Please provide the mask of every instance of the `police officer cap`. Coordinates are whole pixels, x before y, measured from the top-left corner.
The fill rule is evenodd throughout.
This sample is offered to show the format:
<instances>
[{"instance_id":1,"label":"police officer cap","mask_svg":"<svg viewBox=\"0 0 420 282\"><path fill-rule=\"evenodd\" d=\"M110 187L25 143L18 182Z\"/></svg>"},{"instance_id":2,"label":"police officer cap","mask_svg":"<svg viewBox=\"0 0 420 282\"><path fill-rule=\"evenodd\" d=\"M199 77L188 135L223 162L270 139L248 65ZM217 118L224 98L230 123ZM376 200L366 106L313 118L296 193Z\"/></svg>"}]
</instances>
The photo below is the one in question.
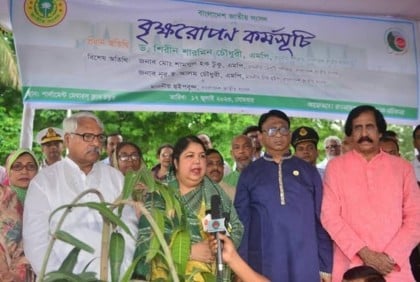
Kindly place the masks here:
<instances>
[{"instance_id":1,"label":"police officer cap","mask_svg":"<svg viewBox=\"0 0 420 282\"><path fill-rule=\"evenodd\" d=\"M43 129L39 132L38 133L36 137L36 142L41 145L45 144L49 142L55 141L59 141L63 142L63 132L61 129L52 127L51 127Z\"/></svg>"},{"instance_id":2,"label":"police officer cap","mask_svg":"<svg viewBox=\"0 0 420 282\"><path fill-rule=\"evenodd\" d=\"M292 134L292 144L295 148L297 144L308 141L313 142L316 147L319 140L319 137L317 133L313 128L304 126L301 126L294 130Z\"/></svg>"}]
</instances>

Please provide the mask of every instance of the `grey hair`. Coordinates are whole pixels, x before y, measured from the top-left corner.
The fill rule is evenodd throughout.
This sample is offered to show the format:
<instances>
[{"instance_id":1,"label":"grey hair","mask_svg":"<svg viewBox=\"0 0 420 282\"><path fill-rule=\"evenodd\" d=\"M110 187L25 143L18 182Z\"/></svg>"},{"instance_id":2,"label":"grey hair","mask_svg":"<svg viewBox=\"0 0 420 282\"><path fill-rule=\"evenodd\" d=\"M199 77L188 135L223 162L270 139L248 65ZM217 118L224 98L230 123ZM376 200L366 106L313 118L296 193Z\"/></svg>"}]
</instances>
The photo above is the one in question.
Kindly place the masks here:
<instances>
[{"instance_id":1,"label":"grey hair","mask_svg":"<svg viewBox=\"0 0 420 282\"><path fill-rule=\"evenodd\" d=\"M342 143L340 138L336 136L329 136L325 138L324 141L324 148L325 148L328 142L331 141L337 141L335 142L339 145L341 145L341 143Z\"/></svg>"},{"instance_id":2,"label":"grey hair","mask_svg":"<svg viewBox=\"0 0 420 282\"><path fill-rule=\"evenodd\" d=\"M103 124L97 116L90 112L82 111L84 112L79 112L74 114L69 117L68 117L63 120L63 128L64 134L69 133L75 132L78 126L79 120L85 118L89 118L94 119L101 129L102 130L104 130L104 126Z\"/></svg>"}]
</instances>

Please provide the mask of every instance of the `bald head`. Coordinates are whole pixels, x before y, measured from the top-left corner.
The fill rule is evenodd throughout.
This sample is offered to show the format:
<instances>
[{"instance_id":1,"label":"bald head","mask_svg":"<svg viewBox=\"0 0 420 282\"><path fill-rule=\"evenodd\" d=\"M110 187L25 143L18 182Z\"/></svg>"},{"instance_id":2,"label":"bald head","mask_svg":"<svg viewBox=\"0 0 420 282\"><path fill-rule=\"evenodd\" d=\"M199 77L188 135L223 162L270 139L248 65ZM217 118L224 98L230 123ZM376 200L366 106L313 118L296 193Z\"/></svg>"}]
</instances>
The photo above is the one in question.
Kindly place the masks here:
<instances>
[{"instance_id":1,"label":"bald head","mask_svg":"<svg viewBox=\"0 0 420 282\"><path fill-rule=\"evenodd\" d=\"M212 143L209 136L205 134L200 134L196 136L202 141L204 145L206 150L209 149L213 148Z\"/></svg>"},{"instance_id":2,"label":"bald head","mask_svg":"<svg viewBox=\"0 0 420 282\"><path fill-rule=\"evenodd\" d=\"M237 135L239 136L235 136L232 140L231 147L231 154L232 156L235 161L237 170L241 171L251 163L253 158L254 148L252 143L252 139L245 135Z\"/></svg>"}]
</instances>

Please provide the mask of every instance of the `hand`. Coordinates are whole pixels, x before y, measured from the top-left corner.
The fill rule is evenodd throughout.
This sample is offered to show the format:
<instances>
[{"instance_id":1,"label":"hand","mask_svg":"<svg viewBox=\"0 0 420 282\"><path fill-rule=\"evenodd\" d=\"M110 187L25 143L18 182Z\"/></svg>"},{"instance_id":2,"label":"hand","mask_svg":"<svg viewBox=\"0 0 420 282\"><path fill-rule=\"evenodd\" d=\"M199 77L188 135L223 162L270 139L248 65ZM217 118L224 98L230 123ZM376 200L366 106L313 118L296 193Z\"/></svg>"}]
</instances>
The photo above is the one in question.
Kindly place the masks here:
<instances>
[{"instance_id":1,"label":"hand","mask_svg":"<svg viewBox=\"0 0 420 282\"><path fill-rule=\"evenodd\" d=\"M220 233L219 234L219 240L223 242L222 257L224 262L228 264L237 258L239 255L236 250L235 246L229 237L224 234ZM218 253L217 252L217 241L214 237L209 240L210 247L214 254Z\"/></svg>"},{"instance_id":2,"label":"hand","mask_svg":"<svg viewBox=\"0 0 420 282\"><path fill-rule=\"evenodd\" d=\"M367 247L363 247L358 253L358 254L365 264L374 268L382 274L382 275L386 275L390 273L393 269L395 264L393 260L386 254L385 253L381 253L371 250Z\"/></svg>"},{"instance_id":3,"label":"hand","mask_svg":"<svg viewBox=\"0 0 420 282\"><path fill-rule=\"evenodd\" d=\"M138 201L144 202L143 201L144 197L148 191L149 190L147 186L143 183L137 183L134 187L133 196L133 200Z\"/></svg>"},{"instance_id":4,"label":"hand","mask_svg":"<svg viewBox=\"0 0 420 282\"><path fill-rule=\"evenodd\" d=\"M201 242L193 244L191 249L190 258L192 260L198 261L206 263L210 263L214 262L215 258L214 253L210 247L208 241L201 241Z\"/></svg>"},{"instance_id":5,"label":"hand","mask_svg":"<svg viewBox=\"0 0 420 282\"><path fill-rule=\"evenodd\" d=\"M321 282L332 282L332 276L330 275L325 275L321 276Z\"/></svg>"}]
</instances>

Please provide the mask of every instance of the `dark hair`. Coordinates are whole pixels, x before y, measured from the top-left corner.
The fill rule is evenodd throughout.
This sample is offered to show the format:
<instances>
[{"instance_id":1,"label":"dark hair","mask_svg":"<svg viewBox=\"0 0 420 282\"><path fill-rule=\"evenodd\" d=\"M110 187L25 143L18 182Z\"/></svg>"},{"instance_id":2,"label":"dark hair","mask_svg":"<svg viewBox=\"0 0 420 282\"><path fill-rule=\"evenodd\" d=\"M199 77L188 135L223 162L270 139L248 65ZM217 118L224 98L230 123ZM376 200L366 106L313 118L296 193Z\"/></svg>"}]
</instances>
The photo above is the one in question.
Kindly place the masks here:
<instances>
[{"instance_id":1,"label":"dark hair","mask_svg":"<svg viewBox=\"0 0 420 282\"><path fill-rule=\"evenodd\" d=\"M202 146L204 152L206 149L203 142L195 135L188 135L178 139L178 140L175 144L173 150L173 161L172 166L175 172L176 172L176 168L174 164L176 160L179 161L180 156L191 143L197 143Z\"/></svg>"},{"instance_id":2,"label":"dark hair","mask_svg":"<svg viewBox=\"0 0 420 282\"><path fill-rule=\"evenodd\" d=\"M370 105L361 105L352 109L349 114L345 123L345 132L346 136L351 136L353 128L353 120L359 116L363 113L367 112L371 112L374 114L377 128L378 128L379 133L384 134L386 130L387 125L385 120L381 112L374 107Z\"/></svg>"},{"instance_id":3,"label":"dark hair","mask_svg":"<svg viewBox=\"0 0 420 282\"><path fill-rule=\"evenodd\" d=\"M209 150L208 148L205 152L205 155L208 156L211 154L218 154L221 159L222 163L224 163L224 159L222 155L218 150L211 148Z\"/></svg>"},{"instance_id":4,"label":"dark hair","mask_svg":"<svg viewBox=\"0 0 420 282\"><path fill-rule=\"evenodd\" d=\"M420 124L416 126L412 133L413 140L414 138L415 140L415 135L418 130L420 130Z\"/></svg>"},{"instance_id":5,"label":"dark hair","mask_svg":"<svg viewBox=\"0 0 420 282\"><path fill-rule=\"evenodd\" d=\"M138 152L141 160L143 158L142 153L142 152L139 146L134 143L130 142L127 142L125 141L118 144L117 145L115 151L117 159L119 154L119 153L122 148L126 146L131 146L135 148Z\"/></svg>"},{"instance_id":6,"label":"dark hair","mask_svg":"<svg viewBox=\"0 0 420 282\"><path fill-rule=\"evenodd\" d=\"M242 135L246 135L251 132L258 131L259 131L259 127L256 125L252 125L247 127L243 130Z\"/></svg>"},{"instance_id":7,"label":"dark hair","mask_svg":"<svg viewBox=\"0 0 420 282\"><path fill-rule=\"evenodd\" d=\"M171 144L167 143L162 145L157 149L157 156L159 156L161 152L164 148L169 148L173 150L174 150L174 148Z\"/></svg>"},{"instance_id":8,"label":"dark hair","mask_svg":"<svg viewBox=\"0 0 420 282\"><path fill-rule=\"evenodd\" d=\"M398 137L396 132L392 130L386 130L385 135L389 137L396 138L394 139L398 140Z\"/></svg>"},{"instance_id":9,"label":"dark hair","mask_svg":"<svg viewBox=\"0 0 420 282\"><path fill-rule=\"evenodd\" d=\"M386 281L382 274L378 271L372 267L365 265L360 265L362 266L357 266L349 269L344 273L343 278L343 279L348 280L360 279L364 279L365 282L386 282Z\"/></svg>"},{"instance_id":10,"label":"dark hair","mask_svg":"<svg viewBox=\"0 0 420 282\"><path fill-rule=\"evenodd\" d=\"M284 120L287 122L289 129L290 127L290 120L288 116L282 111L278 110L270 110L270 111L261 115L258 123L258 127L260 132L262 132L262 126L266 120L270 117L276 117Z\"/></svg>"}]
</instances>

